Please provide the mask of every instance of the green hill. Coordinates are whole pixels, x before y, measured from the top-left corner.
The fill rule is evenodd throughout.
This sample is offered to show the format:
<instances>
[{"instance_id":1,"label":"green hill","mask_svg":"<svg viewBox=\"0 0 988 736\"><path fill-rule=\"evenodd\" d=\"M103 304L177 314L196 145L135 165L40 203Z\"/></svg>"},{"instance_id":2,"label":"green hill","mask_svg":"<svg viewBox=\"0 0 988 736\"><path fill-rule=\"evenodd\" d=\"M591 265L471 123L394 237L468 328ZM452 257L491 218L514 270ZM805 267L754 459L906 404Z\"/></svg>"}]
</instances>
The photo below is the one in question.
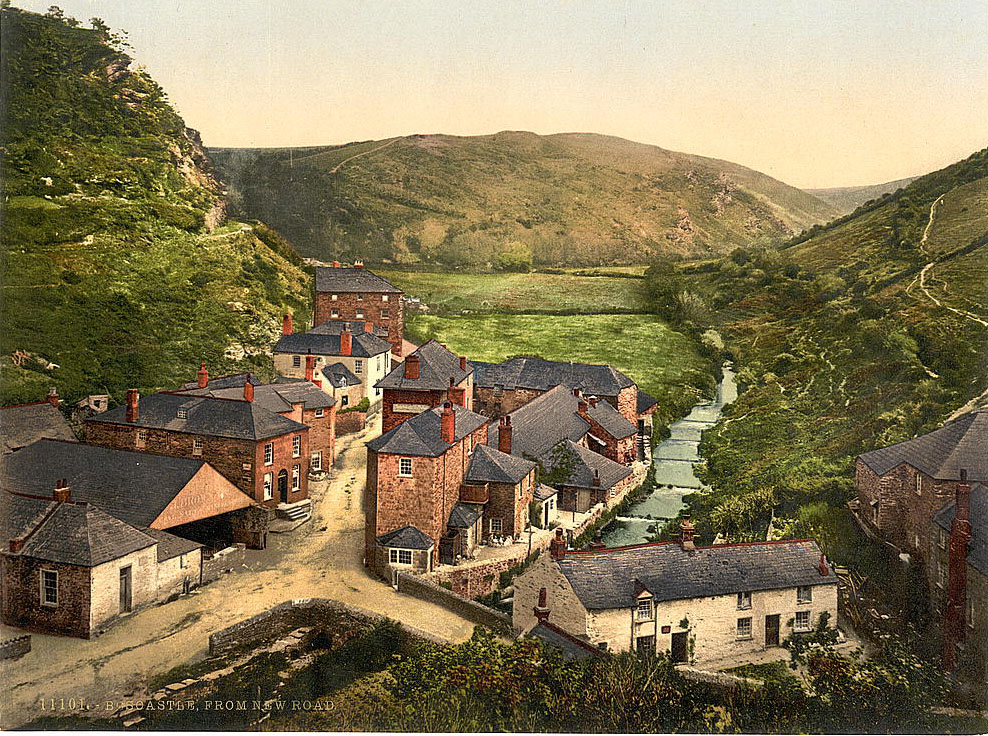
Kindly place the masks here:
<instances>
[{"instance_id":1,"label":"green hill","mask_svg":"<svg viewBox=\"0 0 988 736\"><path fill-rule=\"evenodd\" d=\"M285 234L304 255L324 260L362 258L370 261L431 262L457 266L513 267L516 262L549 265L595 265L646 262L656 254L690 257L718 255L738 246L779 241L800 230L835 216L838 211L819 199L758 172L728 162L674 152L613 137L588 134L538 135L522 131L480 136L420 135L332 147L293 149L210 149L223 179L231 184L233 210L267 222Z\"/></svg>"},{"instance_id":2,"label":"green hill","mask_svg":"<svg viewBox=\"0 0 988 736\"><path fill-rule=\"evenodd\" d=\"M805 189L808 193L830 204L843 214L851 212L868 201L893 193L914 181L918 177L907 178L875 185L817 189Z\"/></svg>"},{"instance_id":3,"label":"green hill","mask_svg":"<svg viewBox=\"0 0 988 736\"><path fill-rule=\"evenodd\" d=\"M305 319L310 281L293 249L267 228L226 221L219 189L196 133L186 128L158 85L143 71L132 69L119 39L104 28L81 28L73 19L2 9L3 150L4 167L0 352L0 392L5 403L38 399L53 385L70 400L94 391L120 395L127 387L156 388L188 379L201 359L213 370L269 370L266 353L286 306Z\"/></svg>"}]
</instances>

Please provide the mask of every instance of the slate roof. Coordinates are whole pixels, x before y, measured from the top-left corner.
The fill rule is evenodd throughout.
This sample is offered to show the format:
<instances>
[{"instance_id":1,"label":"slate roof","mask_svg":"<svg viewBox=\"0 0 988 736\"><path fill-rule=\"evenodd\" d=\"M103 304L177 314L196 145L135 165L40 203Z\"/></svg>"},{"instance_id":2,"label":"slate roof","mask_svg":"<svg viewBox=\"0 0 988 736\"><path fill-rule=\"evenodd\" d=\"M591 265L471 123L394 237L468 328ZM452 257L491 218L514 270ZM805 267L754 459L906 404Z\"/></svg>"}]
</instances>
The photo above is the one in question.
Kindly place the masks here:
<instances>
[{"instance_id":1,"label":"slate roof","mask_svg":"<svg viewBox=\"0 0 988 736\"><path fill-rule=\"evenodd\" d=\"M587 413L592 419L616 439L623 439L637 433L637 428L622 415L619 411L606 401L600 399L595 406L588 406ZM579 401L574 395L573 400Z\"/></svg>"},{"instance_id":2,"label":"slate roof","mask_svg":"<svg viewBox=\"0 0 988 736\"><path fill-rule=\"evenodd\" d=\"M483 515L483 505L459 502L456 503L451 511L448 522L448 527L458 529L466 529L472 527Z\"/></svg>"},{"instance_id":3,"label":"slate roof","mask_svg":"<svg viewBox=\"0 0 988 736\"><path fill-rule=\"evenodd\" d=\"M4 454L18 450L42 438L76 441L76 438L65 418L51 403L46 401L30 404L0 408L0 438Z\"/></svg>"},{"instance_id":4,"label":"slate roof","mask_svg":"<svg viewBox=\"0 0 988 736\"><path fill-rule=\"evenodd\" d=\"M328 356L341 356L340 345L340 332L328 333L312 331L304 333L295 333L291 335L282 335L273 349L275 353L299 354L308 354ZM351 343L351 357L371 357L391 351L391 344L382 338L362 330L352 332Z\"/></svg>"},{"instance_id":5,"label":"slate roof","mask_svg":"<svg viewBox=\"0 0 988 736\"><path fill-rule=\"evenodd\" d=\"M739 592L793 588L797 586L836 585L836 576L832 569L827 577L819 573L820 549L814 540L790 541L697 547L693 552L684 551L678 543L661 543L586 552L570 552L556 563L585 607L590 610L598 610L630 607L635 604L637 584L649 591L656 602L727 595Z\"/></svg>"},{"instance_id":6,"label":"slate roof","mask_svg":"<svg viewBox=\"0 0 988 736\"><path fill-rule=\"evenodd\" d=\"M576 462L568 478L558 484L567 487L586 488L591 489L597 487L609 489L632 474L631 468L611 460L583 446L566 439L563 444L571 452L576 456ZM559 456L550 451L539 458L548 473L558 465ZM599 479L599 486L594 484L595 479Z\"/></svg>"},{"instance_id":7,"label":"slate roof","mask_svg":"<svg viewBox=\"0 0 988 736\"><path fill-rule=\"evenodd\" d=\"M558 490L542 483L537 483L534 495L535 500L544 501L558 494Z\"/></svg>"},{"instance_id":8,"label":"slate roof","mask_svg":"<svg viewBox=\"0 0 988 736\"><path fill-rule=\"evenodd\" d=\"M243 400L243 387L249 378L254 387L254 403L274 413L291 412L294 404L302 404L304 409L309 410L330 408L335 404L335 400L311 382L301 378L288 378L282 377L270 384L262 384L251 374L241 374L222 378L209 381L206 388L199 388L197 384L187 384L179 393L191 395Z\"/></svg>"},{"instance_id":9,"label":"slate roof","mask_svg":"<svg viewBox=\"0 0 988 736\"><path fill-rule=\"evenodd\" d=\"M50 511L39 524L25 531L27 536L21 555L54 562L89 567L93 567L154 545L155 539L92 505L71 502L67 503L52 503ZM13 499L19 498L10 494L4 494Z\"/></svg>"},{"instance_id":10,"label":"slate roof","mask_svg":"<svg viewBox=\"0 0 988 736\"><path fill-rule=\"evenodd\" d=\"M339 335L343 330L344 326L348 326L352 334L358 334L362 333L373 334L384 339L388 339L389 333L387 328L374 325L372 333L367 333L366 327L369 320L350 320L332 319L323 322L307 331L308 334L332 335Z\"/></svg>"},{"instance_id":11,"label":"slate roof","mask_svg":"<svg viewBox=\"0 0 988 736\"><path fill-rule=\"evenodd\" d=\"M317 292L351 293L356 292L383 293L403 293L400 289L396 288L387 280L364 268L346 267L316 267L315 288Z\"/></svg>"},{"instance_id":12,"label":"slate roof","mask_svg":"<svg viewBox=\"0 0 988 736\"><path fill-rule=\"evenodd\" d=\"M587 395L616 397L621 389L634 385L633 381L615 368L605 365L550 361L532 357L517 357L503 363L474 362L475 372L474 379L477 386L491 388L498 386L507 389L523 388L544 391L556 385L563 385L570 389L579 388Z\"/></svg>"},{"instance_id":13,"label":"slate roof","mask_svg":"<svg viewBox=\"0 0 988 736\"><path fill-rule=\"evenodd\" d=\"M39 524L56 504L49 498L33 498L14 494L4 491L0 491L0 532L4 541L22 536Z\"/></svg>"},{"instance_id":14,"label":"slate roof","mask_svg":"<svg viewBox=\"0 0 988 736\"><path fill-rule=\"evenodd\" d=\"M638 415L644 414L653 408L657 406L657 399L656 399L639 388L637 394L637 405L636 410Z\"/></svg>"},{"instance_id":15,"label":"slate roof","mask_svg":"<svg viewBox=\"0 0 988 736\"><path fill-rule=\"evenodd\" d=\"M532 400L510 414L512 426L512 455L538 458L566 439L578 441L590 430L590 424L577 414L577 398L564 386L557 386ZM497 445L497 423L492 423L489 430L489 444Z\"/></svg>"},{"instance_id":16,"label":"slate roof","mask_svg":"<svg viewBox=\"0 0 988 736\"><path fill-rule=\"evenodd\" d=\"M343 388L344 384L348 387L362 384L362 380L346 367L343 363L339 362L323 367L321 373L334 388Z\"/></svg>"},{"instance_id":17,"label":"slate roof","mask_svg":"<svg viewBox=\"0 0 988 736\"><path fill-rule=\"evenodd\" d=\"M191 552L204 546L198 543L169 533L165 531L154 529L145 528L140 530L158 542L157 553L157 560L159 563Z\"/></svg>"},{"instance_id":18,"label":"slate roof","mask_svg":"<svg viewBox=\"0 0 988 736\"><path fill-rule=\"evenodd\" d=\"M488 445L478 445L474 449L465 479L468 483L497 483L514 485L518 483L524 478L536 467L536 463L513 455L508 455Z\"/></svg>"},{"instance_id":19,"label":"slate roof","mask_svg":"<svg viewBox=\"0 0 988 736\"><path fill-rule=\"evenodd\" d=\"M606 653L589 643L581 640L548 621L540 621L528 632L528 636L539 640L559 650L565 659L580 660L592 657L605 658Z\"/></svg>"},{"instance_id":20,"label":"slate roof","mask_svg":"<svg viewBox=\"0 0 988 736\"><path fill-rule=\"evenodd\" d=\"M427 550L434 546L433 540L427 535L415 527L409 525L387 533L378 536L376 539L377 544L382 547Z\"/></svg>"},{"instance_id":21,"label":"slate roof","mask_svg":"<svg viewBox=\"0 0 988 736\"><path fill-rule=\"evenodd\" d=\"M264 408L256 402L195 396L170 392L160 392L140 398L138 421L131 423L126 421L126 406L121 406L85 421L95 423L105 423L162 429L191 434L253 440L261 440L307 429L306 425L296 422ZM187 417L183 419L178 417L179 408L186 409Z\"/></svg>"},{"instance_id":22,"label":"slate roof","mask_svg":"<svg viewBox=\"0 0 988 736\"><path fill-rule=\"evenodd\" d=\"M379 381L375 386L379 388L411 390L446 390L450 385L450 379L456 386L474 371L473 365L468 362L464 371L460 367L460 357L435 340L430 340L412 353L420 358L419 379L406 379L404 363L399 364L386 376Z\"/></svg>"},{"instance_id":23,"label":"slate roof","mask_svg":"<svg viewBox=\"0 0 988 736\"><path fill-rule=\"evenodd\" d=\"M380 453L397 454L412 456L439 457L452 446L441 439L441 420L442 406L421 412L390 431L367 443L367 448ZM487 418L458 405L454 405L455 426L454 437L457 442L467 435L489 422Z\"/></svg>"},{"instance_id":24,"label":"slate roof","mask_svg":"<svg viewBox=\"0 0 988 736\"><path fill-rule=\"evenodd\" d=\"M973 486L970 497L970 517L972 536L968 551L967 559L969 564L984 574L988 576L988 487L984 484L978 484ZM934 519L936 525L948 532L956 515L956 501L951 501L937 512Z\"/></svg>"},{"instance_id":25,"label":"slate roof","mask_svg":"<svg viewBox=\"0 0 988 736\"><path fill-rule=\"evenodd\" d=\"M960 480L960 469L966 469L970 481L988 481L988 409L981 409L964 415L934 431L916 438L860 455L859 459L878 475L884 475L902 463L907 463L936 479Z\"/></svg>"},{"instance_id":26,"label":"slate roof","mask_svg":"<svg viewBox=\"0 0 988 736\"><path fill-rule=\"evenodd\" d=\"M207 385L206 389L216 390L237 387L243 387L248 380L255 386L259 386L262 382L252 373L238 373L208 379ZM199 391L198 381L191 381L182 385L179 391L184 392Z\"/></svg>"},{"instance_id":27,"label":"slate roof","mask_svg":"<svg viewBox=\"0 0 988 736\"><path fill-rule=\"evenodd\" d=\"M205 465L205 461L113 449L92 445L51 440L41 440L6 458L0 471L0 481L4 490L50 498L58 480L67 479L73 501L88 502L135 527L149 527ZM250 506L251 498L231 486L227 491L241 495L242 507Z\"/></svg>"}]
</instances>

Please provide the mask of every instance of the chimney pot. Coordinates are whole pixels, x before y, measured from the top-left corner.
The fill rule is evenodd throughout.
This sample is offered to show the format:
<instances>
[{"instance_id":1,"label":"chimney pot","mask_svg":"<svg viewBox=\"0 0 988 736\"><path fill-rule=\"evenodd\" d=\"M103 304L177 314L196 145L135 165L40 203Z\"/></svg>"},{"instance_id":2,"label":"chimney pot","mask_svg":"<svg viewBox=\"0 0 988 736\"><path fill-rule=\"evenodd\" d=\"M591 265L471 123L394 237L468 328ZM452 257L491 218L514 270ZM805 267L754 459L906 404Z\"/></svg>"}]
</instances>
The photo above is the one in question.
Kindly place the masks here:
<instances>
[{"instance_id":1,"label":"chimney pot","mask_svg":"<svg viewBox=\"0 0 988 736\"><path fill-rule=\"evenodd\" d=\"M53 500L62 503L70 501L71 497L71 492L66 479L57 479L53 495Z\"/></svg>"},{"instance_id":2,"label":"chimney pot","mask_svg":"<svg viewBox=\"0 0 988 736\"><path fill-rule=\"evenodd\" d=\"M547 589L543 587L539 589L538 602L533 611L537 620L541 622L548 620L550 613L547 602Z\"/></svg>"},{"instance_id":3,"label":"chimney pot","mask_svg":"<svg viewBox=\"0 0 988 736\"><path fill-rule=\"evenodd\" d=\"M454 444L455 440L455 414L453 410L452 402L446 401L444 403L441 415L441 439L448 444Z\"/></svg>"},{"instance_id":4,"label":"chimney pot","mask_svg":"<svg viewBox=\"0 0 988 736\"><path fill-rule=\"evenodd\" d=\"M595 487L600 487L601 484L599 475L599 471L596 469L594 470L593 485Z\"/></svg>"},{"instance_id":5,"label":"chimney pot","mask_svg":"<svg viewBox=\"0 0 988 736\"><path fill-rule=\"evenodd\" d=\"M126 421L131 423L139 421L139 392L137 388L127 389L126 402L126 413L125 417Z\"/></svg>"},{"instance_id":6,"label":"chimney pot","mask_svg":"<svg viewBox=\"0 0 988 736\"><path fill-rule=\"evenodd\" d=\"M291 313L286 313L283 315L282 334L285 335L293 335L293 317Z\"/></svg>"},{"instance_id":7,"label":"chimney pot","mask_svg":"<svg viewBox=\"0 0 988 736\"><path fill-rule=\"evenodd\" d=\"M351 334L349 323L345 323L340 334L340 354L343 356L350 356L352 353L352 332Z\"/></svg>"},{"instance_id":8,"label":"chimney pot","mask_svg":"<svg viewBox=\"0 0 988 736\"><path fill-rule=\"evenodd\" d=\"M340 263L338 260L334 260L332 263L332 267L335 268L340 268Z\"/></svg>"},{"instance_id":9,"label":"chimney pot","mask_svg":"<svg viewBox=\"0 0 988 736\"><path fill-rule=\"evenodd\" d=\"M963 483L967 481L967 469L961 467L960 472L960 479Z\"/></svg>"},{"instance_id":10,"label":"chimney pot","mask_svg":"<svg viewBox=\"0 0 988 736\"><path fill-rule=\"evenodd\" d=\"M250 373L248 373L244 386L243 394L244 398L247 402L254 402L254 386L252 382L253 375Z\"/></svg>"},{"instance_id":11,"label":"chimney pot","mask_svg":"<svg viewBox=\"0 0 988 736\"><path fill-rule=\"evenodd\" d=\"M467 360L465 356L460 356L460 370L464 372L467 370Z\"/></svg>"},{"instance_id":12,"label":"chimney pot","mask_svg":"<svg viewBox=\"0 0 988 736\"><path fill-rule=\"evenodd\" d=\"M315 361L315 357L311 355L306 355L305 362L305 380L314 382Z\"/></svg>"},{"instance_id":13,"label":"chimney pot","mask_svg":"<svg viewBox=\"0 0 988 736\"><path fill-rule=\"evenodd\" d=\"M13 538L9 540L9 551L12 553L19 553L23 548L25 543L24 539L20 538Z\"/></svg>"},{"instance_id":14,"label":"chimney pot","mask_svg":"<svg viewBox=\"0 0 988 736\"><path fill-rule=\"evenodd\" d=\"M695 526L691 521L688 514L680 524L680 538L681 546L684 551L695 551L694 537L695 533Z\"/></svg>"},{"instance_id":15,"label":"chimney pot","mask_svg":"<svg viewBox=\"0 0 988 736\"><path fill-rule=\"evenodd\" d=\"M578 398L580 398L582 394L582 390L578 387L574 387L573 390L573 395Z\"/></svg>"},{"instance_id":16,"label":"chimney pot","mask_svg":"<svg viewBox=\"0 0 988 736\"><path fill-rule=\"evenodd\" d=\"M596 407L598 403L598 397L594 396L590 396L588 401L590 408L596 408Z\"/></svg>"},{"instance_id":17,"label":"chimney pot","mask_svg":"<svg viewBox=\"0 0 988 736\"><path fill-rule=\"evenodd\" d=\"M356 268L360 269L364 268L364 264L362 260L359 260L354 262L354 268Z\"/></svg>"},{"instance_id":18,"label":"chimney pot","mask_svg":"<svg viewBox=\"0 0 988 736\"><path fill-rule=\"evenodd\" d=\"M417 380L420 376L420 359L418 355L411 355L407 356L404 362L404 377L411 380Z\"/></svg>"},{"instance_id":19,"label":"chimney pot","mask_svg":"<svg viewBox=\"0 0 988 736\"><path fill-rule=\"evenodd\" d=\"M581 399L578 403L578 414L584 415L588 413L589 403L585 400Z\"/></svg>"},{"instance_id":20,"label":"chimney pot","mask_svg":"<svg viewBox=\"0 0 988 736\"><path fill-rule=\"evenodd\" d=\"M509 416L503 416L499 422L498 433L498 450L503 453L510 455L512 448L512 434L513 430L511 425Z\"/></svg>"},{"instance_id":21,"label":"chimney pot","mask_svg":"<svg viewBox=\"0 0 988 736\"><path fill-rule=\"evenodd\" d=\"M827 562L825 554L821 553L820 557L819 566L819 571L821 576L828 576L830 572Z\"/></svg>"},{"instance_id":22,"label":"chimney pot","mask_svg":"<svg viewBox=\"0 0 988 736\"><path fill-rule=\"evenodd\" d=\"M200 388L207 388L209 379L207 370L204 362L201 362L197 374L197 386Z\"/></svg>"},{"instance_id":23,"label":"chimney pot","mask_svg":"<svg viewBox=\"0 0 988 736\"><path fill-rule=\"evenodd\" d=\"M366 333L373 333L375 328L373 321L365 321L364 328Z\"/></svg>"},{"instance_id":24,"label":"chimney pot","mask_svg":"<svg viewBox=\"0 0 988 736\"><path fill-rule=\"evenodd\" d=\"M56 408L58 408L60 402L58 393L57 388L53 387L48 392L47 400L50 404Z\"/></svg>"},{"instance_id":25,"label":"chimney pot","mask_svg":"<svg viewBox=\"0 0 988 736\"><path fill-rule=\"evenodd\" d=\"M553 560L560 560L565 557L567 549L567 542L563 537L563 530L557 527L554 538L550 541L550 555Z\"/></svg>"}]
</instances>

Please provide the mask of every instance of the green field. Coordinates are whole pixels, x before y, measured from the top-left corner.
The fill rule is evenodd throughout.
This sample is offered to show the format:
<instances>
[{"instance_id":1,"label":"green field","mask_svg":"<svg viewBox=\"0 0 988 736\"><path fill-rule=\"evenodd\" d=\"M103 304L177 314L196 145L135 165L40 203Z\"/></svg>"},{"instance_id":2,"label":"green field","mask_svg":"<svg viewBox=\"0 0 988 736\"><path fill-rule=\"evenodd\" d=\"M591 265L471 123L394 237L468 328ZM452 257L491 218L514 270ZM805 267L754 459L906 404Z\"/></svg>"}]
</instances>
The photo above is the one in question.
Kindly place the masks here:
<instances>
[{"instance_id":1,"label":"green field","mask_svg":"<svg viewBox=\"0 0 988 736\"><path fill-rule=\"evenodd\" d=\"M659 318L649 315L549 315L515 314L453 316L419 315L412 316L406 326L406 333L417 343L434 337L452 350L477 360L500 361L516 355L537 355L546 359L610 364L634 379L640 387L658 399L660 420L667 421L679 417L703 395L712 395L714 384L711 363L701 355L695 342L670 328Z\"/></svg>"},{"instance_id":2,"label":"green field","mask_svg":"<svg viewBox=\"0 0 988 736\"><path fill-rule=\"evenodd\" d=\"M422 299L433 314L445 314L509 312L564 312L586 314L641 312L648 311L641 279L636 278L537 273L517 273L485 274L424 272L374 269L409 295Z\"/></svg>"}]
</instances>

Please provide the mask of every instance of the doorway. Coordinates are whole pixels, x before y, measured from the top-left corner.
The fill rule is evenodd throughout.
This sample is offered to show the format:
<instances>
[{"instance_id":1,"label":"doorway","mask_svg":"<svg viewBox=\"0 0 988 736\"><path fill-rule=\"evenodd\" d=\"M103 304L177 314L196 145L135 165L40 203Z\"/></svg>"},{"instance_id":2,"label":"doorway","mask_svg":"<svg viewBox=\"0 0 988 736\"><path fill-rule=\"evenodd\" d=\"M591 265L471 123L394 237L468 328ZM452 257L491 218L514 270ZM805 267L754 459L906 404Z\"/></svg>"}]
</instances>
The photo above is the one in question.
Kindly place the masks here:
<instances>
[{"instance_id":1,"label":"doorway","mask_svg":"<svg viewBox=\"0 0 988 736\"><path fill-rule=\"evenodd\" d=\"M780 628L780 614L767 615L765 619L765 647L779 646Z\"/></svg>"},{"instance_id":2,"label":"doorway","mask_svg":"<svg viewBox=\"0 0 988 736\"><path fill-rule=\"evenodd\" d=\"M120 569L119 608L120 613L128 613L132 611L132 567L128 566Z\"/></svg>"},{"instance_id":3,"label":"doorway","mask_svg":"<svg viewBox=\"0 0 988 736\"><path fill-rule=\"evenodd\" d=\"M677 632L672 634L671 639L671 658L674 663L684 663L688 661L688 632Z\"/></svg>"},{"instance_id":4,"label":"doorway","mask_svg":"<svg viewBox=\"0 0 988 736\"><path fill-rule=\"evenodd\" d=\"M279 496L281 503L287 503L289 498L288 493L288 475L286 470L282 469L278 474L277 480Z\"/></svg>"}]
</instances>

